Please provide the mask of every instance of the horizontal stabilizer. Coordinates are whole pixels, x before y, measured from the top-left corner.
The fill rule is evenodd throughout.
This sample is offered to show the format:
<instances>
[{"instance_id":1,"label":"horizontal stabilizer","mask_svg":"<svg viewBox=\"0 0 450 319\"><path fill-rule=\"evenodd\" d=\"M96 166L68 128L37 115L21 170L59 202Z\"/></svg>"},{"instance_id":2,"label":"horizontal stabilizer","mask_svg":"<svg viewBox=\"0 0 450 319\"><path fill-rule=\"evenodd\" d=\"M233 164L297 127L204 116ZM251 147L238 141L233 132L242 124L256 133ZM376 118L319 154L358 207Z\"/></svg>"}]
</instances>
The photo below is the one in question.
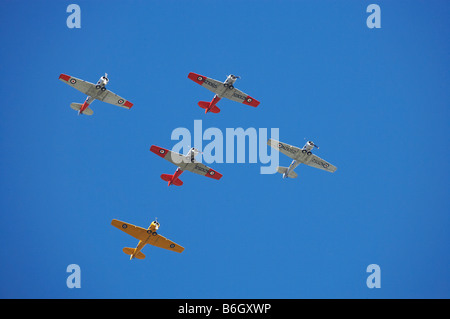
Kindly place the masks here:
<instances>
[{"instance_id":1,"label":"horizontal stabilizer","mask_svg":"<svg viewBox=\"0 0 450 319\"><path fill-rule=\"evenodd\" d=\"M126 247L124 249L123 247L123 252L128 255L129 255L133 254L135 249L134 248Z\"/></svg>"},{"instance_id":2,"label":"horizontal stabilizer","mask_svg":"<svg viewBox=\"0 0 450 319\"><path fill-rule=\"evenodd\" d=\"M220 109L216 106L214 106L211 110L210 108L210 112L215 113L219 113L220 111Z\"/></svg>"},{"instance_id":3,"label":"horizontal stabilizer","mask_svg":"<svg viewBox=\"0 0 450 319\"><path fill-rule=\"evenodd\" d=\"M297 178L298 176L296 172L294 171L290 171L288 175L289 178Z\"/></svg>"},{"instance_id":4,"label":"horizontal stabilizer","mask_svg":"<svg viewBox=\"0 0 450 319\"><path fill-rule=\"evenodd\" d=\"M75 110L78 111L81 109L82 105L83 104L77 103L71 103L70 107ZM81 113L87 115L91 115L93 114L93 110L88 107Z\"/></svg>"},{"instance_id":5,"label":"horizontal stabilizer","mask_svg":"<svg viewBox=\"0 0 450 319\"><path fill-rule=\"evenodd\" d=\"M197 104L202 108L206 110L208 110L213 113L219 113L220 111L220 109L216 106L214 106L210 109L211 102L201 101Z\"/></svg>"},{"instance_id":6,"label":"horizontal stabilizer","mask_svg":"<svg viewBox=\"0 0 450 319\"><path fill-rule=\"evenodd\" d=\"M199 101L201 102L198 102L198 104L201 108L206 109L208 109L210 105L210 102L203 101Z\"/></svg>"},{"instance_id":7,"label":"horizontal stabilizer","mask_svg":"<svg viewBox=\"0 0 450 319\"><path fill-rule=\"evenodd\" d=\"M124 249L123 247L123 252L128 255L132 255L135 251L135 249L134 248L126 247ZM143 259L145 258L145 254L141 253L143 252L138 252L134 257L138 259Z\"/></svg>"},{"instance_id":8,"label":"horizontal stabilizer","mask_svg":"<svg viewBox=\"0 0 450 319\"><path fill-rule=\"evenodd\" d=\"M160 176L162 180L169 182L172 180L173 176L174 175L167 174L163 174ZM172 181L172 184L176 186L182 186L183 184L183 182L178 178L176 178L176 179ZM169 185L170 187L170 184Z\"/></svg>"},{"instance_id":9,"label":"horizontal stabilizer","mask_svg":"<svg viewBox=\"0 0 450 319\"><path fill-rule=\"evenodd\" d=\"M171 183L176 186L181 186L183 185L183 181L182 181L178 178L177 178Z\"/></svg>"},{"instance_id":10,"label":"horizontal stabilizer","mask_svg":"<svg viewBox=\"0 0 450 319\"><path fill-rule=\"evenodd\" d=\"M75 110L78 111L81 109L82 104L78 103L71 103L70 107Z\"/></svg>"},{"instance_id":11,"label":"horizontal stabilizer","mask_svg":"<svg viewBox=\"0 0 450 319\"><path fill-rule=\"evenodd\" d=\"M161 177L161 179L168 182L172 179L173 175L167 174L163 174L159 177Z\"/></svg>"},{"instance_id":12,"label":"horizontal stabilizer","mask_svg":"<svg viewBox=\"0 0 450 319\"><path fill-rule=\"evenodd\" d=\"M145 259L146 255L141 252L138 252L135 256L135 258L140 259Z\"/></svg>"},{"instance_id":13,"label":"horizontal stabilizer","mask_svg":"<svg viewBox=\"0 0 450 319\"><path fill-rule=\"evenodd\" d=\"M287 172L288 168L286 167L277 167L277 172L283 174L285 174ZM291 170L287 176L288 177L293 178L297 178L298 176L296 172L292 170Z\"/></svg>"}]
</instances>

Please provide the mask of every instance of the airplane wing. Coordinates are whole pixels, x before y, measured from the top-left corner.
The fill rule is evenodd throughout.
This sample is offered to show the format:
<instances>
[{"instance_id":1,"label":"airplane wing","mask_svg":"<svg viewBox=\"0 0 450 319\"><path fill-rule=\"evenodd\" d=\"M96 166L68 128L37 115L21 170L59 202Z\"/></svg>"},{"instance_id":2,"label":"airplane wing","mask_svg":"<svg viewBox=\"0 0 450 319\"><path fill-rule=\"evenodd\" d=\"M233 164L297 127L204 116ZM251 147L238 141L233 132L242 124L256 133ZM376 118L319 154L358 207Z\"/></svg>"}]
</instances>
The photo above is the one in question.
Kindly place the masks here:
<instances>
[{"instance_id":1,"label":"airplane wing","mask_svg":"<svg viewBox=\"0 0 450 319\"><path fill-rule=\"evenodd\" d=\"M129 109L134 105L130 102L124 99L116 94L108 90L103 91L97 88L95 84L64 74L61 74L59 77L60 80L85 94L93 97L94 98L107 103L122 107Z\"/></svg>"},{"instance_id":2,"label":"airplane wing","mask_svg":"<svg viewBox=\"0 0 450 319\"><path fill-rule=\"evenodd\" d=\"M312 158L304 163L307 165L330 172L334 172L338 169L335 166L322 159L314 154L312 154L311 157Z\"/></svg>"},{"instance_id":3,"label":"airplane wing","mask_svg":"<svg viewBox=\"0 0 450 319\"><path fill-rule=\"evenodd\" d=\"M146 229L124 222L119 220L113 219L111 223L113 226L121 230L139 240L145 240L148 238L149 234L148 234Z\"/></svg>"},{"instance_id":4,"label":"airplane wing","mask_svg":"<svg viewBox=\"0 0 450 319\"><path fill-rule=\"evenodd\" d=\"M207 166L199 162L195 161L191 162L187 157L181 154L159 147L155 145L151 145L150 151L165 159L175 165L179 167L184 171L186 170L197 174L219 180L223 175Z\"/></svg>"},{"instance_id":5,"label":"airplane wing","mask_svg":"<svg viewBox=\"0 0 450 319\"><path fill-rule=\"evenodd\" d=\"M228 92L227 93L226 97L231 100L234 101L255 107L257 107L260 103L260 102L243 92L235 88Z\"/></svg>"},{"instance_id":6,"label":"airplane wing","mask_svg":"<svg viewBox=\"0 0 450 319\"><path fill-rule=\"evenodd\" d=\"M175 165L181 168L182 164L188 160L186 157L181 154L174 152L170 151L170 150L159 147L155 145L152 145L150 149L152 152L165 159Z\"/></svg>"},{"instance_id":7,"label":"airplane wing","mask_svg":"<svg viewBox=\"0 0 450 319\"><path fill-rule=\"evenodd\" d=\"M192 80L198 84L217 94L218 90L218 89L223 87L223 82L218 81L210 78L204 77L206 76L200 75L192 72L188 74L188 78Z\"/></svg>"},{"instance_id":8,"label":"airplane wing","mask_svg":"<svg viewBox=\"0 0 450 319\"><path fill-rule=\"evenodd\" d=\"M182 170L187 170L194 173L204 176L219 180L223 175L219 173L211 168L199 162L195 161L192 163L186 163L183 167L185 168L181 167Z\"/></svg>"},{"instance_id":9,"label":"airplane wing","mask_svg":"<svg viewBox=\"0 0 450 319\"><path fill-rule=\"evenodd\" d=\"M122 107L129 109L133 106L133 103L129 102L129 101L124 99L116 94L108 90L105 91L106 94L102 95L98 98L99 100L107 103Z\"/></svg>"},{"instance_id":10,"label":"airplane wing","mask_svg":"<svg viewBox=\"0 0 450 319\"><path fill-rule=\"evenodd\" d=\"M286 155L293 159L298 159L299 155L302 154L300 148L284 143L278 141L273 139L269 139L267 143L268 145Z\"/></svg>"},{"instance_id":11,"label":"airplane wing","mask_svg":"<svg viewBox=\"0 0 450 319\"><path fill-rule=\"evenodd\" d=\"M158 234L159 235L153 236L151 237L151 241L149 242L148 243L157 247L162 248L180 253L184 251L184 247L181 246L168 239L163 236Z\"/></svg>"},{"instance_id":12,"label":"airplane wing","mask_svg":"<svg viewBox=\"0 0 450 319\"><path fill-rule=\"evenodd\" d=\"M92 95L88 93L93 92L95 92L95 84L64 74L60 74L59 79L63 82L69 85L85 94L90 95Z\"/></svg>"}]
</instances>

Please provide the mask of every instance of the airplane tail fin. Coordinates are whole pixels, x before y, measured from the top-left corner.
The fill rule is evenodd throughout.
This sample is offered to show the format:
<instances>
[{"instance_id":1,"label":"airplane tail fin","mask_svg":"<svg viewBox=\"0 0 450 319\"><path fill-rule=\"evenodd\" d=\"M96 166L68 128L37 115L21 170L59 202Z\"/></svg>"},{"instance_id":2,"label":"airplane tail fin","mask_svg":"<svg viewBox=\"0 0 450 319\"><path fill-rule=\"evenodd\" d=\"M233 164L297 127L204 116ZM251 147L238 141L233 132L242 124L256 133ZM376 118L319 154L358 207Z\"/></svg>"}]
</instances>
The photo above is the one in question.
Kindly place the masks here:
<instances>
[{"instance_id":1,"label":"airplane tail fin","mask_svg":"<svg viewBox=\"0 0 450 319\"><path fill-rule=\"evenodd\" d=\"M135 248L125 247L124 246L123 251L124 253L131 256L135 251ZM138 252L134 257L138 259L144 259L145 257L145 256L142 252Z\"/></svg>"},{"instance_id":2,"label":"airplane tail fin","mask_svg":"<svg viewBox=\"0 0 450 319\"><path fill-rule=\"evenodd\" d=\"M219 113L220 111L220 109L216 106L214 106L210 109L211 102L201 101L197 103L201 108L205 109L205 113L209 111L208 110L213 113Z\"/></svg>"},{"instance_id":3,"label":"airplane tail fin","mask_svg":"<svg viewBox=\"0 0 450 319\"><path fill-rule=\"evenodd\" d=\"M288 168L286 167L277 167L277 172L283 174L285 174L287 172ZM296 172L294 171L290 171L288 175L286 176L292 178L297 178L298 176Z\"/></svg>"},{"instance_id":4,"label":"airplane tail fin","mask_svg":"<svg viewBox=\"0 0 450 319\"><path fill-rule=\"evenodd\" d=\"M174 175L166 174L162 174L161 177L162 180L169 182L172 180L173 176ZM183 182L178 178L176 178L176 179L172 181L172 184L176 186L182 186L183 184Z\"/></svg>"},{"instance_id":5,"label":"airplane tail fin","mask_svg":"<svg viewBox=\"0 0 450 319\"><path fill-rule=\"evenodd\" d=\"M82 106L82 104L78 103L71 103L70 107L75 110L77 111L81 111L80 110ZM87 115L91 115L93 114L93 110L88 107L81 113Z\"/></svg>"}]
</instances>

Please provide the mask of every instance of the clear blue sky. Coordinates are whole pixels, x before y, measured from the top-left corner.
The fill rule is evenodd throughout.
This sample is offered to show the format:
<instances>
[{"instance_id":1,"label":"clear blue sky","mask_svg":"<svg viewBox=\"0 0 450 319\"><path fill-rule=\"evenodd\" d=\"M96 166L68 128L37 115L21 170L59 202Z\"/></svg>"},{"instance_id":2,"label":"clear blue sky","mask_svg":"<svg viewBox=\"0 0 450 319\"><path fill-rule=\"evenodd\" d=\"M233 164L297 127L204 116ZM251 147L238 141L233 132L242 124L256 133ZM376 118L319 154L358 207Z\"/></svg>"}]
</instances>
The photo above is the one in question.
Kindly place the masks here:
<instances>
[{"instance_id":1,"label":"clear blue sky","mask_svg":"<svg viewBox=\"0 0 450 319\"><path fill-rule=\"evenodd\" d=\"M0 83L3 110L0 120L0 206L1 210L0 291L1 298L450 298L449 215L449 100L450 7L448 1L77 1L81 8L81 29L68 29L66 8L73 1L0 1L1 74ZM298 179L283 180L280 175L259 175L261 163L219 163L210 165L224 175L220 182L185 172L182 187L169 187L158 177L163 173L174 173L175 167L148 151L152 144L172 148L171 132L179 126L192 130L195 119L203 120L203 128L279 128L281 141L301 147L310 138L321 147L316 153L339 168L334 174L304 166L297 167ZM73 102L82 103L86 96L57 80L60 72L94 82L107 71L110 78L109 89L135 103L130 111L97 101L92 104L94 116L79 116L68 106ZM218 102L222 113L205 115L196 102L212 99L213 94L186 78L191 71L222 80L231 73L243 76L235 85L262 102L257 109L226 100ZM146 228L156 216L161 224L159 233L186 247L182 255L147 245L143 250L147 259L130 261L121 248L135 246L137 241L109 224L114 217ZM370 289L366 285L366 266L377 263L381 269L381 289ZM381 29L368 29L366 7L372 2L381 6ZM81 289L68 289L66 266L74 263L81 267ZM281 154L280 164L287 167L291 159Z\"/></svg>"}]
</instances>

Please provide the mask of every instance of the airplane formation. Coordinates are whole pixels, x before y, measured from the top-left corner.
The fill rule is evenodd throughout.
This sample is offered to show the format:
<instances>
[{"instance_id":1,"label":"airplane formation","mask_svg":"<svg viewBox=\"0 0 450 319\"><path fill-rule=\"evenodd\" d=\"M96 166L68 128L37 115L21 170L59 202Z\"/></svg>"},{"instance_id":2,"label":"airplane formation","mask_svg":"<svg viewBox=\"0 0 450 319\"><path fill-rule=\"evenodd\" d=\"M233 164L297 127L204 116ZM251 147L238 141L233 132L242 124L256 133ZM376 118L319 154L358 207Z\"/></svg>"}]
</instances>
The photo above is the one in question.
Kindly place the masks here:
<instances>
[{"instance_id":1,"label":"airplane formation","mask_svg":"<svg viewBox=\"0 0 450 319\"><path fill-rule=\"evenodd\" d=\"M128 109L134 104L105 88L109 81L106 73L95 84L81 79L61 73L58 79L88 96L83 103L71 103L70 107L78 112L78 115L93 115L93 110L89 107L93 101L97 100ZM229 74L224 82L191 72L187 75L189 79L211 91L215 94L211 102L199 101L198 105L208 113L220 113L217 103L224 98L250 106L256 107L261 103L249 95L234 87L234 83L241 77ZM223 175L211 168L195 160L196 156L200 153L197 149L191 148L186 155L181 154L152 144L150 151L178 167L173 174L161 174L161 179L167 182L168 186L182 186L184 182L180 180L180 176L184 171L188 171L217 180L221 179ZM183 247L157 233L160 225L156 218L147 229L113 218L111 225L139 240L136 248L124 247L123 252L130 256L130 260L135 258L144 259L145 255L140 251L148 244L180 253L184 251ZM267 143L270 147L291 158L293 162L287 167L277 167L277 172L281 174L283 178L297 178L298 174L294 170L298 165L303 164L333 173L338 168L312 153L313 148L320 149L314 142L309 141L302 147L293 146L270 138Z\"/></svg>"}]
</instances>

